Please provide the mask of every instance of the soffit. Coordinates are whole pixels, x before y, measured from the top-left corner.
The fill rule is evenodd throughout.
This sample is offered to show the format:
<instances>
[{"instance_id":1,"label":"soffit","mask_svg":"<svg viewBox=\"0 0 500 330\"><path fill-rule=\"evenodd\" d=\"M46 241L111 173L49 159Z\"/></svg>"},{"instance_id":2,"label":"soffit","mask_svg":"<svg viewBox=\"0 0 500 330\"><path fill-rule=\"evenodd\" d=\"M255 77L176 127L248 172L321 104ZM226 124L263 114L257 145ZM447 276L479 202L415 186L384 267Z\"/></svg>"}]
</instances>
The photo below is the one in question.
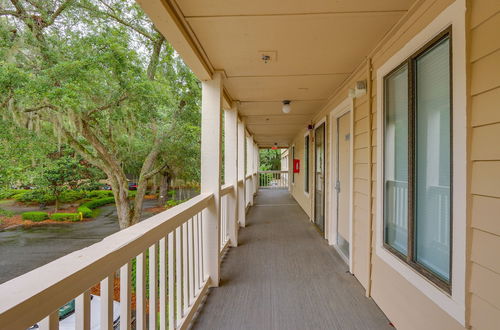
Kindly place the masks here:
<instances>
[{"instance_id":1,"label":"soffit","mask_svg":"<svg viewBox=\"0 0 500 330\"><path fill-rule=\"evenodd\" d=\"M281 145L291 144L293 138L326 103L329 96L342 84L389 30L406 12L414 0L336 0L290 0L286 1L274 0L178 0L176 3L193 37L213 68L224 71L227 76L224 87L232 99L239 102L239 111L255 141L262 145L276 142ZM292 100L292 113L287 115L281 113L281 101L286 99ZM273 58L270 63L265 64L261 59L261 54L270 52Z\"/></svg>"}]
</instances>

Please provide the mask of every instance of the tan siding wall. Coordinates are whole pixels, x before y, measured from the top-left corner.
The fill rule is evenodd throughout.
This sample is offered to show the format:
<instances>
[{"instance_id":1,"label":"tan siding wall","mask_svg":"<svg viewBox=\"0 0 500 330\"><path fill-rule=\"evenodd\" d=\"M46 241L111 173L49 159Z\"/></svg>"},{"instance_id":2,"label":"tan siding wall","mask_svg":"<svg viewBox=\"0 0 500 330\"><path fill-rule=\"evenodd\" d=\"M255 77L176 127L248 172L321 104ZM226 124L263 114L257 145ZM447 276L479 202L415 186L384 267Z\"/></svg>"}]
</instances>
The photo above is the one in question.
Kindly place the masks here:
<instances>
[{"instance_id":1,"label":"tan siding wall","mask_svg":"<svg viewBox=\"0 0 500 330\"><path fill-rule=\"evenodd\" d=\"M470 270L469 290L470 294L470 323L473 329L498 329L500 324L500 258L497 254L500 250L500 184L500 148L497 144L500 140L500 40L499 36L500 26L500 1L482 0L473 0L471 4L470 28L471 117L471 148L470 152L471 162L471 253L469 262Z\"/></svg>"},{"instance_id":2,"label":"tan siding wall","mask_svg":"<svg viewBox=\"0 0 500 330\"><path fill-rule=\"evenodd\" d=\"M307 195L304 190L305 176L305 171L306 167L304 161L305 163L304 146L305 142L304 139L304 135L307 131L307 129L303 129L295 138L293 143L295 146L295 158L300 160L300 173L295 173L295 182L292 186L292 195L310 218L312 214L311 209L311 198L312 194ZM313 154L312 150L313 146L310 142L309 167L309 179L311 183L313 178L312 166L314 165L313 159Z\"/></svg>"}]
</instances>

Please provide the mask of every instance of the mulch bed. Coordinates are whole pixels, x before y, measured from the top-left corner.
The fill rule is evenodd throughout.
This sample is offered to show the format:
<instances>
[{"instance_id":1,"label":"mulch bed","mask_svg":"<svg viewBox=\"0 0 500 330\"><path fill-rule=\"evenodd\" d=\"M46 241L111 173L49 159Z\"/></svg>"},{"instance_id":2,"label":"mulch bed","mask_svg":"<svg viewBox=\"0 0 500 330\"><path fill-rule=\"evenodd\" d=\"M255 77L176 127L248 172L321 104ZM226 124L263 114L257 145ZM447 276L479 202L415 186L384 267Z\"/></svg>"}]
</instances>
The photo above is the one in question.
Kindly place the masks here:
<instances>
[{"instance_id":1,"label":"mulch bed","mask_svg":"<svg viewBox=\"0 0 500 330\"><path fill-rule=\"evenodd\" d=\"M38 226L51 225L55 224L76 223L71 221L58 221L49 219L44 221L34 222L30 220L23 220L21 214L18 214L11 217L0 216L1 223L0 224L0 230L10 228L14 228L19 226L30 227ZM70 207L63 209L59 210L59 212L64 213L76 213L77 207ZM94 219L84 219L78 222L86 222L91 221Z\"/></svg>"}]
</instances>

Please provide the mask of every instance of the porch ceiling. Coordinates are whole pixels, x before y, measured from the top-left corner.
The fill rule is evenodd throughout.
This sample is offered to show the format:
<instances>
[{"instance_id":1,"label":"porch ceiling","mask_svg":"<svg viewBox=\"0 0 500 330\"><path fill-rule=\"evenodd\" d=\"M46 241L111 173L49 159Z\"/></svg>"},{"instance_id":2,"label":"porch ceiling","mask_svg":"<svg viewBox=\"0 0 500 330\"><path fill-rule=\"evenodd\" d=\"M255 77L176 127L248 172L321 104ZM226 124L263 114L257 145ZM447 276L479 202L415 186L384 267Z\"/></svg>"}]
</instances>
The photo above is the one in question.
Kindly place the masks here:
<instances>
[{"instance_id":1,"label":"porch ceiling","mask_svg":"<svg viewBox=\"0 0 500 330\"><path fill-rule=\"evenodd\" d=\"M223 70L226 74L225 89L231 100L240 101L240 112L255 140L261 146L269 146L276 142L281 145L289 144L298 131L305 126L327 101L328 97L333 93L398 20L403 16L415 0L291 0L285 1L273 0L158 0L166 9L164 18L158 13L158 4L153 1L138 0L176 49L202 80L208 71ZM191 42L177 42L178 34L170 33L175 39L169 38L168 28L161 28L167 18L166 14L174 19ZM281 102L286 99L292 100L292 113L286 114L281 113ZM261 59L261 54L270 52L273 58L270 63L265 64ZM191 54L185 49L190 47L197 49ZM201 66L197 61L207 62ZM197 72L203 66L205 71Z\"/></svg>"}]
</instances>

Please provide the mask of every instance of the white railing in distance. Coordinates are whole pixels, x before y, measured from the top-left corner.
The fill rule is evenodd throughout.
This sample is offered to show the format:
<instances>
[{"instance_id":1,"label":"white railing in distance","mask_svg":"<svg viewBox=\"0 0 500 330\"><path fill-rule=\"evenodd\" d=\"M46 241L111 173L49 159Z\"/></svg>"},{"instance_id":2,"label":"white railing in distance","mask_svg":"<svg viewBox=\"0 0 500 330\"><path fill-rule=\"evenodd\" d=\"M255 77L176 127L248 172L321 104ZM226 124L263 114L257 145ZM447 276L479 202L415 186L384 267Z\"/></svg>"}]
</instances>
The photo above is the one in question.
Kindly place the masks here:
<instances>
[{"instance_id":1,"label":"white railing in distance","mask_svg":"<svg viewBox=\"0 0 500 330\"><path fill-rule=\"evenodd\" d=\"M115 279L120 282L119 297L120 329L179 329L187 328L209 286L209 279L206 275L203 265L203 251L202 212L213 198L213 194L202 194L188 201L114 234L93 245L65 256L12 280L0 285L0 324L2 329L25 329L35 324L45 329L59 329L58 310L62 306L76 297L76 315L77 329L90 329L93 319L98 315L92 315L90 290L100 283L100 304L99 317L101 329L113 329L113 323L115 303L113 298ZM135 293L136 312L132 314L132 297ZM135 281L131 276L135 272ZM135 314L135 321L131 318Z\"/></svg>"},{"instance_id":2,"label":"white railing in distance","mask_svg":"<svg viewBox=\"0 0 500 330\"><path fill-rule=\"evenodd\" d=\"M259 171L259 188L266 189L288 189L288 171Z\"/></svg>"}]
</instances>

